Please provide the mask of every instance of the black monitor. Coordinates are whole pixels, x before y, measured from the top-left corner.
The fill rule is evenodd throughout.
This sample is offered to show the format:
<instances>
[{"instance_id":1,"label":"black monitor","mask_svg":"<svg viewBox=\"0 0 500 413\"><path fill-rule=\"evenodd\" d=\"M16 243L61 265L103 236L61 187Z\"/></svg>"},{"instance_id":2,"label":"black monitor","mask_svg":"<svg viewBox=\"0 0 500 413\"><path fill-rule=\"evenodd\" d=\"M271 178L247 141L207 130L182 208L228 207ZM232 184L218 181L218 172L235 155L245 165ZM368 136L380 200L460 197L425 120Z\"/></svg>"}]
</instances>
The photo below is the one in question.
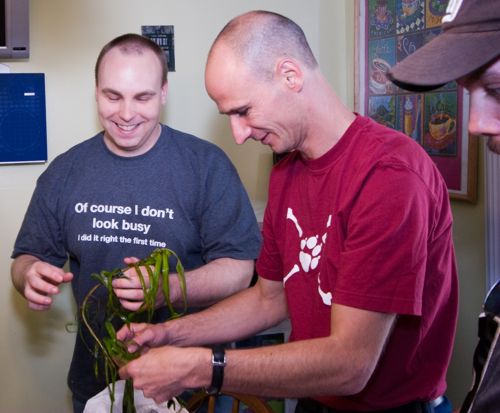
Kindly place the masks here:
<instances>
[{"instance_id":1,"label":"black monitor","mask_svg":"<svg viewBox=\"0 0 500 413\"><path fill-rule=\"evenodd\" d=\"M29 57L29 0L0 0L0 60L11 59L21 59Z\"/></svg>"}]
</instances>

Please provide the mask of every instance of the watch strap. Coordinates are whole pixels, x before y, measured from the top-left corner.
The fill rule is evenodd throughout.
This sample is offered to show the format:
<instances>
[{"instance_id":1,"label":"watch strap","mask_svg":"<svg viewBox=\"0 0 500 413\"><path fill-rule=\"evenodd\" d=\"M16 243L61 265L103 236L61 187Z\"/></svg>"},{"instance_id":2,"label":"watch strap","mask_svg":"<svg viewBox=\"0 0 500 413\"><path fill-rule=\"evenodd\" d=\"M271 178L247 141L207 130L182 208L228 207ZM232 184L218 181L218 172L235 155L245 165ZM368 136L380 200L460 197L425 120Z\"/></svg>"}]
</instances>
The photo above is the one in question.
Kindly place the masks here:
<instances>
[{"instance_id":1,"label":"watch strap","mask_svg":"<svg viewBox=\"0 0 500 413\"><path fill-rule=\"evenodd\" d=\"M212 348L212 356L211 360L212 366L212 378L210 386L205 391L210 395L217 395L219 394L223 384L224 374L224 368L227 363L224 347L219 345Z\"/></svg>"}]
</instances>

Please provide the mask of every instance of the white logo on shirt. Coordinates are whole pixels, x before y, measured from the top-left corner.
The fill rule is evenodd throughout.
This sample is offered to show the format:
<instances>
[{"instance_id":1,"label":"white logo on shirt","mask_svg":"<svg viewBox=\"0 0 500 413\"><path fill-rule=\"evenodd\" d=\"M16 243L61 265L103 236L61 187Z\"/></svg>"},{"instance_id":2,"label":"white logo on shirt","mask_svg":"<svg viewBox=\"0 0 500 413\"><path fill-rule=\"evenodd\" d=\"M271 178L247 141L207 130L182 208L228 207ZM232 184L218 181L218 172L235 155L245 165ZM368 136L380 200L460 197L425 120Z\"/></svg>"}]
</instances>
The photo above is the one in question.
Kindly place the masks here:
<instances>
[{"instance_id":1,"label":"white logo on shirt","mask_svg":"<svg viewBox=\"0 0 500 413\"><path fill-rule=\"evenodd\" d=\"M299 224L298 220L295 216L292 209L288 208L286 218L290 220L294 223L298 233L300 244L300 250L298 259L299 263L294 265L287 275L284 278L283 282L284 284L294 275L300 271L300 269L306 273L317 268L321 257L321 253L326 242L327 234L326 232L321 235L303 236L303 231ZM322 300L325 305L331 306L332 298L331 292L325 292L321 289L320 282L320 275L318 272L318 292ZM326 228L331 227L331 215L329 215L327 221Z\"/></svg>"}]
</instances>

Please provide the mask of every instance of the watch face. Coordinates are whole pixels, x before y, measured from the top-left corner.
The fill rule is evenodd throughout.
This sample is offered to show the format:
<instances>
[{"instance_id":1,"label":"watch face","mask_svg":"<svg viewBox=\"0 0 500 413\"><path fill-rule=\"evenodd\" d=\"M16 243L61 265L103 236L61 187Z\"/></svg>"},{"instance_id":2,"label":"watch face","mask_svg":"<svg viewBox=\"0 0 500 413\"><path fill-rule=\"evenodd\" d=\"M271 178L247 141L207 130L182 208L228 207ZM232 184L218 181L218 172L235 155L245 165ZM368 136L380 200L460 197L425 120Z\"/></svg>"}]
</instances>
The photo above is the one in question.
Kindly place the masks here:
<instances>
[{"instance_id":1,"label":"watch face","mask_svg":"<svg viewBox=\"0 0 500 413\"><path fill-rule=\"evenodd\" d=\"M226 358L225 354L224 347L220 346L217 346L212 349L212 364L214 365L221 366L225 366L226 364Z\"/></svg>"}]
</instances>

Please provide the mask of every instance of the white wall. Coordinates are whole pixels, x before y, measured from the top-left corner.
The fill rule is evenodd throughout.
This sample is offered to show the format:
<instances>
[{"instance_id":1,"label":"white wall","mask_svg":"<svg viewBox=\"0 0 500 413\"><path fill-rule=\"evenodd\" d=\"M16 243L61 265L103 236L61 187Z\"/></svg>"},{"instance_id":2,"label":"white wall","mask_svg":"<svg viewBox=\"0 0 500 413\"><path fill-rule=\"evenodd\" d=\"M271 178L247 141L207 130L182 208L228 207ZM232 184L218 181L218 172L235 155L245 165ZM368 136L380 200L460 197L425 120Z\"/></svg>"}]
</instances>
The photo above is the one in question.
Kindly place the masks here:
<instances>
[{"instance_id":1,"label":"white wall","mask_svg":"<svg viewBox=\"0 0 500 413\"><path fill-rule=\"evenodd\" d=\"M31 0L31 58L27 61L6 62L13 72L42 72L46 74L48 143L49 161L70 147L96 133L100 128L95 114L93 68L99 50L109 39L126 32L140 32L140 25L175 25L176 72L169 74L169 95L164 121L173 127L192 133L219 145L227 152L235 164L249 193L259 212L265 202L272 156L268 149L255 142L237 146L232 141L227 120L219 114L205 93L203 79L205 58L213 38L231 17L251 9L265 9L280 12L292 18L302 26L331 84L352 108L353 98L353 60L354 10L352 0L188 0L182 1L160 0ZM12 288L9 275L10 253L37 178L47 165L0 166L0 230L0 266L5 272L0 281L0 364L3 373L0 377L0 412L25 413L32 412L49 413L70 411L69 396L65 381L75 334L66 333L65 326L74 319L75 310L67 287L49 312L36 313L27 309L25 302ZM476 312L484 292L480 274L483 268L484 237L482 208L480 203L475 206L455 204L457 253L467 288L462 291L462 309L468 310L464 321L459 321L459 333L452 372L456 373L450 391L459 402L470 380L470 358L474 342Z\"/></svg>"}]
</instances>

